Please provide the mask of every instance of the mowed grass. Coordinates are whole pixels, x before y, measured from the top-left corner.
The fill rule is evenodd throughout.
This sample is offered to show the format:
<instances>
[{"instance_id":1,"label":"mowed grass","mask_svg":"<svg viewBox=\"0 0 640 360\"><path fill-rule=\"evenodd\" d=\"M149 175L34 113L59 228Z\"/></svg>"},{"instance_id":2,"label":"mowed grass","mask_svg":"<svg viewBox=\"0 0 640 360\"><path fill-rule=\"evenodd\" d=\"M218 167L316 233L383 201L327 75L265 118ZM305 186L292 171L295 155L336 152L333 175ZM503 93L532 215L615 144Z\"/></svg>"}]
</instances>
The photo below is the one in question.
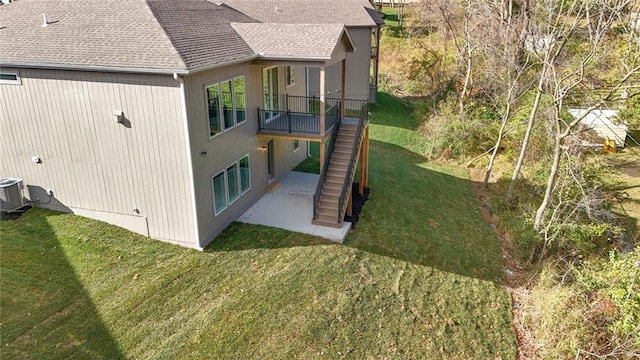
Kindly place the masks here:
<instances>
[{"instance_id":1,"label":"mowed grass","mask_svg":"<svg viewBox=\"0 0 640 360\"><path fill-rule=\"evenodd\" d=\"M111 225L71 215L33 208L18 220L0 223L1 244L1 358L64 358L293 359L422 359L515 358L516 341L511 326L510 296L500 282L503 276L499 243L481 217L467 180L457 170L432 166L406 147L403 123L381 124L388 109L372 107L370 184L372 192L357 225L342 246L317 238L272 228L234 223L203 253L147 239ZM394 103L395 116L410 116L408 110ZM387 140L395 127L402 134Z\"/></svg>"}]
</instances>

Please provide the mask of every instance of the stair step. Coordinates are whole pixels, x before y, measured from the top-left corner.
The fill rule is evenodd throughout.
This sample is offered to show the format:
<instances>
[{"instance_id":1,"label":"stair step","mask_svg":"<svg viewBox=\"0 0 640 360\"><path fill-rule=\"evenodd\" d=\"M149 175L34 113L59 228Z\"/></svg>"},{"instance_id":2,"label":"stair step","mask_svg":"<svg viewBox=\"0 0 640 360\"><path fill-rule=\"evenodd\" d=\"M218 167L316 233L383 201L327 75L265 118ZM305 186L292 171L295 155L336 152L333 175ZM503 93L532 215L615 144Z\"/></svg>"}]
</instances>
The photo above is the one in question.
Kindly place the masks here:
<instances>
[{"instance_id":1,"label":"stair step","mask_svg":"<svg viewBox=\"0 0 640 360\"><path fill-rule=\"evenodd\" d=\"M341 189L339 190L324 188L324 186L321 192L321 196L329 196L334 197L339 199L340 195Z\"/></svg>"},{"instance_id":2,"label":"stair step","mask_svg":"<svg viewBox=\"0 0 640 360\"><path fill-rule=\"evenodd\" d=\"M343 135L354 135L357 133L357 129L353 128L354 129L348 128L340 128L339 131L338 136Z\"/></svg>"},{"instance_id":3,"label":"stair step","mask_svg":"<svg viewBox=\"0 0 640 360\"><path fill-rule=\"evenodd\" d=\"M351 130L356 131L357 129L357 125L343 124L340 125L339 131L347 130Z\"/></svg>"},{"instance_id":4,"label":"stair step","mask_svg":"<svg viewBox=\"0 0 640 360\"><path fill-rule=\"evenodd\" d=\"M320 200L319 203L333 204L337 204L336 205L339 203L339 196L332 196L324 194L320 196Z\"/></svg>"},{"instance_id":5,"label":"stair step","mask_svg":"<svg viewBox=\"0 0 640 360\"><path fill-rule=\"evenodd\" d=\"M332 175L330 176L337 177L345 177L349 169L348 164L349 163L334 163L329 165L327 169L327 176Z\"/></svg>"},{"instance_id":6,"label":"stair step","mask_svg":"<svg viewBox=\"0 0 640 360\"><path fill-rule=\"evenodd\" d=\"M340 182L342 182L347 175L347 170L349 170L345 167L340 167L334 166L327 171L327 177L331 176L333 178L337 178L341 179Z\"/></svg>"},{"instance_id":7,"label":"stair step","mask_svg":"<svg viewBox=\"0 0 640 360\"><path fill-rule=\"evenodd\" d=\"M334 148L333 154L341 154L345 155L349 157L351 156L352 148L350 147L341 148L335 147L337 148Z\"/></svg>"},{"instance_id":8,"label":"stair step","mask_svg":"<svg viewBox=\"0 0 640 360\"><path fill-rule=\"evenodd\" d=\"M352 143L355 139L355 134L353 135L346 134L342 134L342 136L338 136L336 139L336 142Z\"/></svg>"},{"instance_id":9,"label":"stair step","mask_svg":"<svg viewBox=\"0 0 640 360\"><path fill-rule=\"evenodd\" d=\"M280 187L281 183L280 181L273 181L267 185L267 192L271 193L274 192Z\"/></svg>"},{"instance_id":10,"label":"stair step","mask_svg":"<svg viewBox=\"0 0 640 360\"><path fill-rule=\"evenodd\" d=\"M315 225L331 227L336 228L342 228L342 223L337 223L337 220L321 217L317 217L317 219L316 220L312 220L312 224Z\"/></svg>"},{"instance_id":11,"label":"stair step","mask_svg":"<svg viewBox=\"0 0 640 360\"><path fill-rule=\"evenodd\" d=\"M327 174L327 181L338 182L343 182L345 178L346 174L346 170L345 172L329 171Z\"/></svg>"},{"instance_id":12,"label":"stair step","mask_svg":"<svg viewBox=\"0 0 640 360\"><path fill-rule=\"evenodd\" d=\"M317 212L316 213L317 216L321 216L326 217L333 218L337 219L337 210L331 209L322 208L318 208Z\"/></svg>"},{"instance_id":13,"label":"stair step","mask_svg":"<svg viewBox=\"0 0 640 360\"><path fill-rule=\"evenodd\" d=\"M349 162L345 160L337 160L332 163L330 163L328 168L327 169L328 172L333 173L334 176L340 176L341 173L344 173L345 175L349 168Z\"/></svg>"},{"instance_id":14,"label":"stair step","mask_svg":"<svg viewBox=\"0 0 640 360\"><path fill-rule=\"evenodd\" d=\"M342 184L331 183L326 181L323 187L323 190L334 190L341 191L342 189Z\"/></svg>"},{"instance_id":15,"label":"stair step","mask_svg":"<svg viewBox=\"0 0 640 360\"><path fill-rule=\"evenodd\" d=\"M335 203L331 203L320 201L318 205L318 210L322 209L325 210L330 211L335 214L336 213L337 213L339 207L337 202Z\"/></svg>"},{"instance_id":16,"label":"stair step","mask_svg":"<svg viewBox=\"0 0 640 360\"><path fill-rule=\"evenodd\" d=\"M349 148L349 151L334 151L332 155L332 158L335 157L342 159L349 160L351 157L351 151Z\"/></svg>"}]
</instances>

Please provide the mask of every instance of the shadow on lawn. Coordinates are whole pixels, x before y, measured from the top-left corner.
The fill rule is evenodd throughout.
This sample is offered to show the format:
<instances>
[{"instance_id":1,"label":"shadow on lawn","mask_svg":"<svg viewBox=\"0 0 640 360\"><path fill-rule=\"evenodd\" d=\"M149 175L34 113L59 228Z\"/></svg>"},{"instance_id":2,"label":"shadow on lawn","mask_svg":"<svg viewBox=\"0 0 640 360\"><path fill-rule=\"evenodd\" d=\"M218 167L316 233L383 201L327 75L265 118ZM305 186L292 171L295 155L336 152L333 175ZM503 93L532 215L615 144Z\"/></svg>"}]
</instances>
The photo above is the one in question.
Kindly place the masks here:
<instances>
[{"instance_id":1,"label":"shadow on lawn","mask_svg":"<svg viewBox=\"0 0 640 360\"><path fill-rule=\"evenodd\" d=\"M371 253L438 269L443 271L490 281L500 281L504 275L499 241L481 215L480 207L467 179L448 173L447 169L429 165L424 158L401 147L372 140L370 155L370 197L363 208L357 228L350 233L343 245ZM235 223L226 230L208 247L206 251L222 251L326 245L333 243L311 236L268 227Z\"/></svg>"},{"instance_id":2,"label":"shadow on lawn","mask_svg":"<svg viewBox=\"0 0 640 360\"><path fill-rule=\"evenodd\" d=\"M51 213L43 214L40 209L31 209L18 221L7 221L2 224L2 241L0 245L2 256L0 266L2 270L2 291L0 296L2 312L1 319L2 346L0 352L0 358L37 358L42 359L65 358L94 358L115 359L124 358L117 344L103 323L97 310L77 277L73 267L68 261L62 247L47 220ZM35 346L36 343L50 344L52 346Z\"/></svg>"}]
</instances>

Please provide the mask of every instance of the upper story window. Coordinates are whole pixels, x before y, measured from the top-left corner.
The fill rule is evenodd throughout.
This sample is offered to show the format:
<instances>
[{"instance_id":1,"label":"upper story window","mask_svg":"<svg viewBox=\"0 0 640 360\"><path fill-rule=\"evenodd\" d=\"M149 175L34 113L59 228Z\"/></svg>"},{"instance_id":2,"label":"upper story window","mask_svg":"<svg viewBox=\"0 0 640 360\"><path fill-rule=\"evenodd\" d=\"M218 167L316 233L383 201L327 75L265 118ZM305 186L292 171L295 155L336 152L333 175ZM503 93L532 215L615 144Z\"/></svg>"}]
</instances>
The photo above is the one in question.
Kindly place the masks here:
<instances>
[{"instance_id":1,"label":"upper story window","mask_svg":"<svg viewBox=\"0 0 640 360\"><path fill-rule=\"evenodd\" d=\"M290 66L286 66L285 69L285 83L287 87L290 86L295 85L295 75L294 68Z\"/></svg>"},{"instance_id":2,"label":"upper story window","mask_svg":"<svg viewBox=\"0 0 640 360\"><path fill-rule=\"evenodd\" d=\"M246 120L246 108L245 87L244 76L234 78L206 86L206 90L208 106L208 115L210 131L210 138L241 123Z\"/></svg>"},{"instance_id":3,"label":"upper story window","mask_svg":"<svg viewBox=\"0 0 640 360\"><path fill-rule=\"evenodd\" d=\"M4 72L0 72L0 84L21 84L21 80L19 74L15 72L6 72L2 71Z\"/></svg>"}]
</instances>

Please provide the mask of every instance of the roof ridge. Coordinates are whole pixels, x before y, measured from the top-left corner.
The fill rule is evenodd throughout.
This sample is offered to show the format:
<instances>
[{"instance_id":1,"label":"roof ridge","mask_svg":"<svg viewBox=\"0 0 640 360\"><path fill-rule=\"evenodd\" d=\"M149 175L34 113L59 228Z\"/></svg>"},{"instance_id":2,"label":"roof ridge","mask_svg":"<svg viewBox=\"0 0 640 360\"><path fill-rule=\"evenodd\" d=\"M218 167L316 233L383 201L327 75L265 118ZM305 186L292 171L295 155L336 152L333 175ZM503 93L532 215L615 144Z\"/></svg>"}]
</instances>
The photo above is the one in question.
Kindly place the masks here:
<instances>
[{"instance_id":1,"label":"roof ridge","mask_svg":"<svg viewBox=\"0 0 640 360\"><path fill-rule=\"evenodd\" d=\"M144 0L147 8L152 15L155 22L162 30L162 36L172 44L171 48L174 53L178 57L183 68L187 70L187 64L184 58L177 48L174 42L168 34L165 28L161 22L160 22L155 13L149 4L149 2L154 0Z\"/></svg>"}]
</instances>

